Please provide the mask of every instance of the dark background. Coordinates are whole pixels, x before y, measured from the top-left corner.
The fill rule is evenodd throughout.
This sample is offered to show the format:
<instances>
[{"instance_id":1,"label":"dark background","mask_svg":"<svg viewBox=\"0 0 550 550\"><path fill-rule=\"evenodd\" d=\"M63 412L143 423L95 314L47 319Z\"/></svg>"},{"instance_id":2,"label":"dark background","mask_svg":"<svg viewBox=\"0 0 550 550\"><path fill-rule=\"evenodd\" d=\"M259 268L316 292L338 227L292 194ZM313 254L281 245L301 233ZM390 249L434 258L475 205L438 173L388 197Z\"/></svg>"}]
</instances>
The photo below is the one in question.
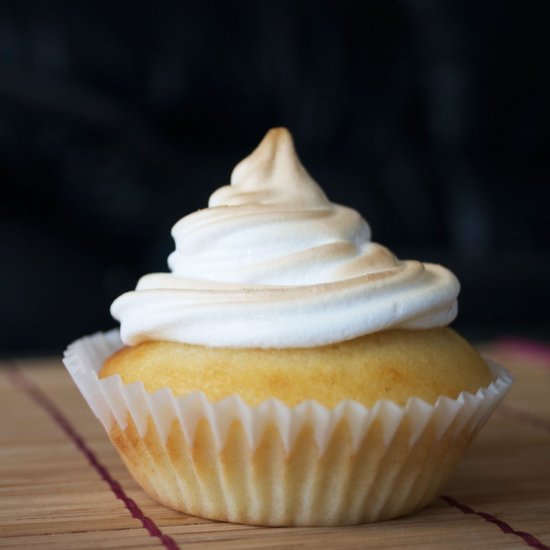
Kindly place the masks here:
<instances>
[{"instance_id":1,"label":"dark background","mask_svg":"<svg viewBox=\"0 0 550 550\"><path fill-rule=\"evenodd\" d=\"M374 237L402 257L444 263L455 272L463 284L457 328L481 338L504 333L546 336L550 302L549 214L550 196L550 113L549 40L550 2L406 1L97 2L16 1L0 2L0 305L0 349L4 354L58 352L73 338L116 325L107 312L113 298L134 286L141 273L166 270L166 258L173 247L169 229L182 216L206 205L210 193L227 182L233 165L252 150L270 126L285 125L292 129L302 160L332 200L358 208L372 226Z\"/></svg>"}]
</instances>

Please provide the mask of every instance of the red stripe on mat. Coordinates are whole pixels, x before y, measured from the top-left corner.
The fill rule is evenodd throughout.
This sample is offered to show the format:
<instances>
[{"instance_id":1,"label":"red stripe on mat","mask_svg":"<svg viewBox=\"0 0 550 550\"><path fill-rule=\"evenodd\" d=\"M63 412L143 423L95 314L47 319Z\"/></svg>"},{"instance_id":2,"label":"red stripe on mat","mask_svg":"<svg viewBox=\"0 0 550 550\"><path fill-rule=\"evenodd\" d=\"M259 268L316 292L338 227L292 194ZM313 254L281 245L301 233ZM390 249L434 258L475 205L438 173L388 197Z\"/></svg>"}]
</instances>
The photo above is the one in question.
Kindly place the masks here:
<instances>
[{"instance_id":1,"label":"red stripe on mat","mask_svg":"<svg viewBox=\"0 0 550 550\"><path fill-rule=\"evenodd\" d=\"M493 515L488 513L475 511L475 510L451 497L446 495L441 495L440 498L445 501L448 505L456 508L462 511L463 513L476 515L482 518L486 521L494 524L500 528L503 533L515 535L520 538L530 547L542 550L550 550L550 547L544 544L532 534L522 531L517 531L507 523Z\"/></svg>"},{"instance_id":2,"label":"red stripe on mat","mask_svg":"<svg viewBox=\"0 0 550 550\"><path fill-rule=\"evenodd\" d=\"M460 510L466 514L473 514L482 518L486 521L495 524L506 534L512 534L521 538L528 546L542 550L550 550L550 547L544 544L532 534L522 531L518 531L502 520L491 514L483 512L478 512L466 505L449 496L443 495L439 497L447 503L447 504ZM508 404L501 404L497 412L505 417L544 431L550 433L550 421L544 418L538 416L530 412Z\"/></svg>"},{"instance_id":3,"label":"red stripe on mat","mask_svg":"<svg viewBox=\"0 0 550 550\"><path fill-rule=\"evenodd\" d=\"M550 366L550 345L542 342L526 339L510 337L503 337L494 341L489 344L490 349L494 349L498 352L506 354L512 354L524 358L542 361L545 365L543 366Z\"/></svg>"},{"instance_id":4,"label":"red stripe on mat","mask_svg":"<svg viewBox=\"0 0 550 550\"><path fill-rule=\"evenodd\" d=\"M158 539L167 550L180 550L179 546L170 536L163 533L153 520L145 515L134 500L127 496L121 485L112 476L104 465L100 463L95 454L88 446L69 421L55 404L33 381L28 378L16 367L8 369L8 378L14 387L21 390L25 393L52 418L61 429L72 441L87 459L90 464L107 484L117 499L121 500L133 518L139 520L150 536Z\"/></svg>"}]
</instances>

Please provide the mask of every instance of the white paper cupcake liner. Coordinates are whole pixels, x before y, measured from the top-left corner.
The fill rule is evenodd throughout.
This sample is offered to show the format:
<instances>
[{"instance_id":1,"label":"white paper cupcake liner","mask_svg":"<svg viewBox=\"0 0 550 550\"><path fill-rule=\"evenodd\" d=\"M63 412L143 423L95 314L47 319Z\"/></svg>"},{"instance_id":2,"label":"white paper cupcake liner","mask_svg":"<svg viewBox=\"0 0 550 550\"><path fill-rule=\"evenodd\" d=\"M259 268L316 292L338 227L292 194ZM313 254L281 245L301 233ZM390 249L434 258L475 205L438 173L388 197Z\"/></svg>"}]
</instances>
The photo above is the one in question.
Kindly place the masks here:
<instances>
[{"instance_id":1,"label":"white paper cupcake liner","mask_svg":"<svg viewBox=\"0 0 550 550\"><path fill-rule=\"evenodd\" d=\"M122 346L117 329L80 339L69 346L65 353L64 363L86 401L109 435L133 475L149 494L166 505L187 513L221 520L268 525L328 525L361 523L399 516L424 506L434 498L479 429L510 388L513 379L502 367L489 363L495 381L473 394L464 391L455 400L441 395L433 406L413 396L404 407L383 399L370 408L345 399L331 410L312 400L290 407L272 398L253 408L236 395L217 402L209 402L201 391L175 397L167 387L150 394L139 381L125 386L118 375L99 380L98 373L106 358Z\"/></svg>"}]
</instances>

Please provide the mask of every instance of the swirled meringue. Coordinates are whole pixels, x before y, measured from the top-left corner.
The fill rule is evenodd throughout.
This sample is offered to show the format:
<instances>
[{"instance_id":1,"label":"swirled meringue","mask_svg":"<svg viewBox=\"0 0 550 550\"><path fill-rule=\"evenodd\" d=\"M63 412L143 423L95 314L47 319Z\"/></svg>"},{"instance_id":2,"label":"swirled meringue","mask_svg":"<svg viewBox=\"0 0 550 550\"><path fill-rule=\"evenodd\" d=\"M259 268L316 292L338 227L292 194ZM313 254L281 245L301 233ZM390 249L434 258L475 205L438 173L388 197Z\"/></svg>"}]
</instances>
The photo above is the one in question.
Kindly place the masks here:
<instances>
[{"instance_id":1,"label":"swirled meringue","mask_svg":"<svg viewBox=\"0 0 550 550\"><path fill-rule=\"evenodd\" d=\"M387 248L372 242L369 225L355 210L330 202L299 161L288 129L278 128L269 131L256 150L234 168L230 185L218 189L210 198L209 207L187 216L175 224L172 233L177 247L167 260L172 273L149 274L141 278L135 291L126 293L115 300L111 308L112 315L121 322L121 337L126 344L133 345L145 340L169 340L209 346L277 348L326 345L389 328L421 329L446 325L456 317L459 283L451 272L439 265L398 260Z\"/></svg>"}]
</instances>

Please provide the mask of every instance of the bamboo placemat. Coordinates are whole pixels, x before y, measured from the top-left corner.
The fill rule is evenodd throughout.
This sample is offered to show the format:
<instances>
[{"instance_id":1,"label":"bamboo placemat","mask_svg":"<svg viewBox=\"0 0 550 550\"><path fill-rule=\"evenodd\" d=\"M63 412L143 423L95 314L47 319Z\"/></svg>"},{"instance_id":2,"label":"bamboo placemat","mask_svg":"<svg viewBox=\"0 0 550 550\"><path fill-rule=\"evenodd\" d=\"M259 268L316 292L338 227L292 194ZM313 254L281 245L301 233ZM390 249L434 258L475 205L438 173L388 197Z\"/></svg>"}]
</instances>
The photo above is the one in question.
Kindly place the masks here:
<instances>
[{"instance_id":1,"label":"bamboo placemat","mask_svg":"<svg viewBox=\"0 0 550 550\"><path fill-rule=\"evenodd\" d=\"M129 476L117 454L58 359L5 362L0 374L0 548L53 548L76 549L119 548L191 549L196 548L397 548L536 548L550 550L550 348L526 342L506 340L485 347L484 352L510 370L517 380L508 397L482 431L440 498L424 511L406 518L369 525L337 528L264 528L213 522L173 512L152 501Z\"/></svg>"}]
</instances>

